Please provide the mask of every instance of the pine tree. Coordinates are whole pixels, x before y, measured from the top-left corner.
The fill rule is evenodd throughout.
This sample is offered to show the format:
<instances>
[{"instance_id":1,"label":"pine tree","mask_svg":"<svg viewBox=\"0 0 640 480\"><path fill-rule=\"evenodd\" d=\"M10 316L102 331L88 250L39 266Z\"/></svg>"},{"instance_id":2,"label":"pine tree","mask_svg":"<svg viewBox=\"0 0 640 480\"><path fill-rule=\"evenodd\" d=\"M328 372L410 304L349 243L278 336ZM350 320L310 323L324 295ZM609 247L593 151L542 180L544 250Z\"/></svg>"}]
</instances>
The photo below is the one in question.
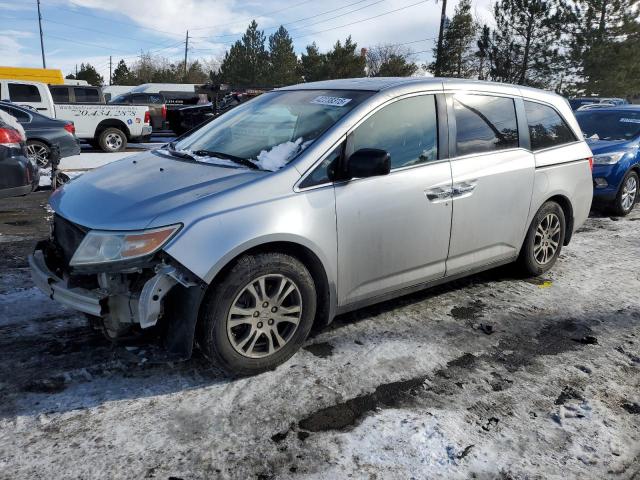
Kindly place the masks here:
<instances>
[{"instance_id":1,"label":"pine tree","mask_svg":"<svg viewBox=\"0 0 640 480\"><path fill-rule=\"evenodd\" d=\"M597 94L607 96L627 96L639 93L640 63L638 55L640 51L640 27L638 10L640 6L640 0L577 0L573 11L575 23L569 39L570 58L576 67L573 72L581 78L576 86L587 94Z\"/></svg>"},{"instance_id":2,"label":"pine tree","mask_svg":"<svg viewBox=\"0 0 640 480\"><path fill-rule=\"evenodd\" d=\"M116 67L113 72L111 81L112 85L131 85L135 83L133 76L129 69L124 60L121 59L118 63Z\"/></svg>"},{"instance_id":3,"label":"pine tree","mask_svg":"<svg viewBox=\"0 0 640 480\"><path fill-rule=\"evenodd\" d=\"M345 41L344 45L338 40L331 51L326 54L326 78L331 79L348 78L361 77L365 76L365 56L356 53L357 45L352 40L350 35Z\"/></svg>"},{"instance_id":4,"label":"pine tree","mask_svg":"<svg viewBox=\"0 0 640 480\"><path fill-rule=\"evenodd\" d=\"M219 76L223 81L234 85L243 86L259 86L264 84L269 67L269 55L265 48L265 36L263 31L258 30L258 25L254 19L247 29L241 40L236 41L225 55L220 69Z\"/></svg>"},{"instance_id":5,"label":"pine tree","mask_svg":"<svg viewBox=\"0 0 640 480\"><path fill-rule=\"evenodd\" d=\"M439 67L440 75L444 77L471 78L475 73L473 51L473 44L476 36L477 26L471 14L471 0L460 0L460 2L456 7L453 18L449 21L445 28L442 45L442 55ZM427 67L432 72L436 72L436 63L435 61ZM437 48L434 48L434 56L437 56Z\"/></svg>"},{"instance_id":6,"label":"pine tree","mask_svg":"<svg viewBox=\"0 0 640 480\"><path fill-rule=\"evenodd\" d=\"M476 44L477 48L475 53L476 61L476 67L477 75L479 80L486 80L489 78L490 68L490 61L491 33L489 26L483 25L478 39Z\"/></svg>"},{"instance_id":7,"label":"pine tree","mask_svg":"<svg viewBox=\"0 0 640 480\"><path fill-rule=\"evenodd\" d=\"M269 55L270 59L269 72L269 78L271 86L281 86L294 84L300 82L300 76L297 71L298 64L298 60L294 51L293 42L287 30L281 25L278 30L269 36Z\"/></svg>"},{"instance_id":8,"label":"pine tree","mask_svg":"<svg viewBox=\"0 0 640 480\"><path fill-rule=\"evenodd\" d=\"M563 58L560 51L560 42L562 33L570 17L567 5L563 0L502 0L494 5L495 29L492 34L492 45L490 51L491 77L495 80L547 88L552 84L563 67Z\"/></svg>"},{"instance_id":9,"label":"pine tree","mask_svg":"<svg viewBox=\"0 0 640 480\"><path fill-rule=\"evenodd\" d=\"M83 80L87 81L90 85L97 86L102 86L104 83L104 79L91 64L87 63L87 64L82 63L78 72L75 78L78 80Z\"/></svg>"},{"instance_id":10,"label":"pine tree","mask_svg":"<svg viewBox=\"0 0 640 480\"><path fill-rule=\"evenodd\" d=\"M326 67L326 55L320 53L318 48L315 42L306 47L306 52L302 54L298 69L298 72L305 82L311 82L321 80L327 78Z\"/></svg>"}]
</instances>

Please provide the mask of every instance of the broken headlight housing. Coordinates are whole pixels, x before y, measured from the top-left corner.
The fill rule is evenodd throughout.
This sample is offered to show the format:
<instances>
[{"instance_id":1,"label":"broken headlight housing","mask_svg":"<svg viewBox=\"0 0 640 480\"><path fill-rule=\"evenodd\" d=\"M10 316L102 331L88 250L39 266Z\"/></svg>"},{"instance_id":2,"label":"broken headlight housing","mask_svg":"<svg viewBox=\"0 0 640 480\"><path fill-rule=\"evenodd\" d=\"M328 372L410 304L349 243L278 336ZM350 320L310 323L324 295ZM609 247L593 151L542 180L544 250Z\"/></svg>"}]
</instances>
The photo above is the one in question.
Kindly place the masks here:
<instances>
[{"instance_id":1,"label":"broken headlight housing","mask_svg":"<svg viewBox=\"0 0 640 480\"><path fill-rule=\"evenodd\" d=\"M89 265L94 265L131 260L154 254L175 235L182 225L179 224L152 229L136 231L89 231L75 252L69 265L75 267Z\"/></svg>"}]
</instances>

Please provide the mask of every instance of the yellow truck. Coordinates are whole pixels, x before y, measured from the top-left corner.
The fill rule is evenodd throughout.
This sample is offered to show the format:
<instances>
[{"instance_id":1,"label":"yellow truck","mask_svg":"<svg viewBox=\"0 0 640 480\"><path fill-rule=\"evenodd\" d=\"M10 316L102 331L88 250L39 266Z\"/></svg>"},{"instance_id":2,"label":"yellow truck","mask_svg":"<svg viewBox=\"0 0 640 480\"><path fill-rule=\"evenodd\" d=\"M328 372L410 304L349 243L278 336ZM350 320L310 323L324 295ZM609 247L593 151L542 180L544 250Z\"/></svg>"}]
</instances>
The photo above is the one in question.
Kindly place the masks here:
<instances>
[{"instance_id":1,"label":"yellow truck","mask_svg":"<svg viewBox=\"0 0 640 480\"><path fill-rule=\"evenodd\" d=\"M64 79L61 69L55 69L30 68L16 67L12 67L0 66L0 79L11 80L21 80L39 82L52 85L64 85Z\"/></svg>"}]
</instances>

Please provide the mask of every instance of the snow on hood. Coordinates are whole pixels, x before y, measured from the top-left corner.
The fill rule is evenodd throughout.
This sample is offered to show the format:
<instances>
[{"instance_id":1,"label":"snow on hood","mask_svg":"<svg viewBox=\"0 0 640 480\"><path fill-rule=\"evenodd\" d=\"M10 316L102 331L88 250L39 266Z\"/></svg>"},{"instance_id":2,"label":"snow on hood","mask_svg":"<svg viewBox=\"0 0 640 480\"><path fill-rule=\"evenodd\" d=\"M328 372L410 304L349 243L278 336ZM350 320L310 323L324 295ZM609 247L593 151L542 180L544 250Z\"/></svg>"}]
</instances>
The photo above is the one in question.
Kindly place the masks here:
<instances>
[{"instance_id":1,"label":"snow on hood","mask_svg":"<svg viewBox=\"0 0 640 480\"><path fill-rule=\"evenodd\" d=\"M17 120L17 119L8 113L3 110L0 110L0 120L6 123L11 127L18 131L23 141L27 140L26 139L26 135L24 129L21 124Z\"/></svg>"},{"instance_id":2,"label":"snow on hood","mask_svg":"<svg viewBox=\"0 0 640 480\"><path fill-rule=\"evenodd\" d=\"M296 141L288 141L275 146L269 150L262 150L258 155L256 160L251 160L261 168L265 170L275 171L283 167L295 156L308 147L308 146L313 140L302 142L303 138L299 137Z\"/></svg>"}]
</instances>

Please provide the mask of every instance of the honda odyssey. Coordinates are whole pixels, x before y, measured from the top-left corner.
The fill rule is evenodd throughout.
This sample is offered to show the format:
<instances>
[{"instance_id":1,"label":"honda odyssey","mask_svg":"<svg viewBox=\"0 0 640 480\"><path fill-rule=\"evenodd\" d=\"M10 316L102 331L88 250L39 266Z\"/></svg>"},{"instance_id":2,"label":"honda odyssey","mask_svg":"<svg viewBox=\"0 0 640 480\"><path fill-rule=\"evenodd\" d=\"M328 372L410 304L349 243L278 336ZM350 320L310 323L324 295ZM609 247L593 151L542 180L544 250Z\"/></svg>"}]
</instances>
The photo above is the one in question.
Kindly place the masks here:
<instances>
[{"instance_id":1,"label":"honda odyssey","mask_svg":"<svg viewBox=\"0 0 640 480\"><path fill-rule=\"evenodd\" d=\"M313 325L325 325L338 314L510 262L516 262L527 275L539 275L551 268L577 228L586 220L592 200L591 153L567 102L555 94L518 86L448 79L404 78L370 78L318 82L292 86L266 93L233 109L189 135L160 149L124 159L85 174L54 192L49 201L55 213L51 238L38 244L30 260L34 281L51 298L85 313L111 338L152 327L161 332L167 349L181 358L189 357L195 344L214 363L233 374L253 374L279 366L301 347Z\"/></svg>"}]
</instances>

